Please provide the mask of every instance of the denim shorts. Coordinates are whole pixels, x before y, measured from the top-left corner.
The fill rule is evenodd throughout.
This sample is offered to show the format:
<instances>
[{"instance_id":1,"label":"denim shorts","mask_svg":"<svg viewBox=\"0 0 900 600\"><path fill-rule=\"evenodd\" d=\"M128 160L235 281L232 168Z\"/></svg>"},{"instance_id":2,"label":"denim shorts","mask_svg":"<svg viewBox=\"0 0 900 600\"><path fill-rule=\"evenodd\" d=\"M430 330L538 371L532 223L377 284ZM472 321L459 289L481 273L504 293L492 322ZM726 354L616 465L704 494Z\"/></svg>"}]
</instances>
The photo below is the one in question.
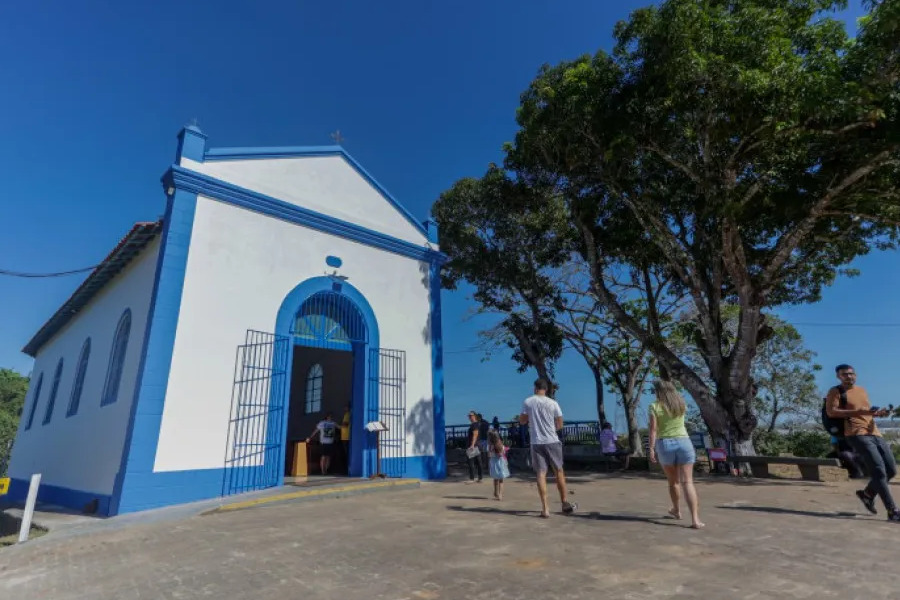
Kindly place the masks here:
<instances>
[{"instance_id":1,"label":"denim shorts","mask_svg":"<svg viewBox=\"0 0 900 600\"><path fill-rule=\"evenodd\" d=\"M696 454L692 443L690 437L676 437L674 438L662 438L657 440L656 445L656 452L659 463L664 466L682 465L693 464L696 460Z\"/></svg>"}]
</instances>

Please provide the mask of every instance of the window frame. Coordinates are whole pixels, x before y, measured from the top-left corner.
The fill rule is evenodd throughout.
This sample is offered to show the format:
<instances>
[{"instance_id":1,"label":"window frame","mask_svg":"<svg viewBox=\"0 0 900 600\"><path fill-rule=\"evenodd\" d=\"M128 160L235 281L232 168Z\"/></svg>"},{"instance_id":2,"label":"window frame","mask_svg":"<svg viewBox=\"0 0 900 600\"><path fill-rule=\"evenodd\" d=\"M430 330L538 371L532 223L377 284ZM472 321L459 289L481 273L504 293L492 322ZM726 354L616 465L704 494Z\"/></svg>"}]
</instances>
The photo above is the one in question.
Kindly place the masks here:
<instances>
[{"instance_id":1,"label":"window frame","mask_svg":"<svg viewBox=\"0 0 900 600\"><path fill-rule=\"evenodd\" d=\"M314 363L307 372L306 381L306 393L304 406L305 410L305 414L315 414L321 412L324 377L324 369L320 363Z\"/></svg>"},{"instance_id":2,"label":"window frame","mask_svg":"<svg viewBox=\"0 0 900 600\"><path fill-rule=\"evenodd\" d=\"M38 379L33 393L32 404L29 411L27 420L25 422L25 431L31 429L42 389L43 380L44 376L44 372L41 372Z\"/></svg>"},{"instance_id":3,"label":"window frame","mask_svg":"<svg viewBox=\"0 0 900 600\"><path fill-rule=\"evenodd\" d=\"M124 369L124 365L130 336L132 320L131 311L128 307L122 314L118 322L112 342L105 381L100 403L101 407L113 404L117 401Z\"/></svg>"},{"instance_id":4,"label":"window frame","mask_svg":"<svg viewBox=\"0 0 900 600\"><path fill-rule=\"evenodd\" d=\"M80 401L83 390L91 349L91 338L87 337L82 346L77 365L72 391L66 413L66 418L76 415L80 406Z\"/></svg>"},{"instance_id":5,"label":"window frame","mask_svg":"<svg viewBox=\"0 0 900 600\"><path fill-rule=\"evenodd\" d=\"M47 406L45 410L45 414L42 420L42 426L49 424L51 422L53 413L55 406L55 401L58 394L62 373L64 366L64 358L60 357L55 371Z\"/></svg>"}]
</instances>

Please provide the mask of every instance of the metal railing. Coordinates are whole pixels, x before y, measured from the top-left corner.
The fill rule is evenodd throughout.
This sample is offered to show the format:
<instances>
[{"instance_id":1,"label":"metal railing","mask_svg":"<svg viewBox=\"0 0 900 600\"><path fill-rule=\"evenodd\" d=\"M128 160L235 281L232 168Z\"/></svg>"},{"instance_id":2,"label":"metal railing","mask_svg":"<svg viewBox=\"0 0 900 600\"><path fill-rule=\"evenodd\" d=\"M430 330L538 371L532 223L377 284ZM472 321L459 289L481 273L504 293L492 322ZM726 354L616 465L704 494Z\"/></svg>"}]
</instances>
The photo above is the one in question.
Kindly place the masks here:
<instances>
[{"instance_id":1,"label":"metal railing","mask_svg":"<svg viewBox=\"0 0 900 600\"><path fill-rule=\"evenodd\" d=\"M599 425L597 421L572 421L565 423L560 434L561 441L570 444L598 444L597 436L599 431ZM528 425L523 426L511 421L499 423L499 433L505 444L511 447L528 447L530 443L530 433ZM447 449L463 448L467 446L469 424L449 425L445 427L445 441ZM491 430L495 429L495 425L490 425Z\"/></svg>"}]
</instances>

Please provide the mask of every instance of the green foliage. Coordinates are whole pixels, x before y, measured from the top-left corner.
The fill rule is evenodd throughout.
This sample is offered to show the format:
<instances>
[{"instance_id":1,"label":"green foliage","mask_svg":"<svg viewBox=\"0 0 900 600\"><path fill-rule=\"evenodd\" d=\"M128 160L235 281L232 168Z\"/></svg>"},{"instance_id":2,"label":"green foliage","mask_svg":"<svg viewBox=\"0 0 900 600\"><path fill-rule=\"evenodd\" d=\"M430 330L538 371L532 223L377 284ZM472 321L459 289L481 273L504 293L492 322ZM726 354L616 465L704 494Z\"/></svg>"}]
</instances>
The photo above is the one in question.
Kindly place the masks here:
<instances>
[{"instance_id":1,"label":"green foliage","mask_svg":"<svg viewBox=\"0 0 900 600\"><path fill-rule=\"evenodd\" d=\"M769 456L777 456L788 451L788 445L785 435L777 431L769 431L765 429L757 429L754 433L753 439L755 448L760 455Z\"/></svg>"},{"instance_id":2,"label":"green foliage","mask_svg":"<svg viewBox=\"0 0 900 600\"><path fill-rule=\"evenodd\" d=\"M543 68L521 98L515 142L508 146L504 173L492 168L480 184L460 182L459 194L472 202L451 202L459 214L444 210L440 219L451 221L450 282L461 276L482 289L489 279L518 282L522 289L534 291L543 282L532 273L578 256L588 264L593 292L621 325L650 349L661 366L688 390L717 434L734 433L745 442L757 424L750 385L756 348L774 333L762 310L778 305L817 301L851 260L872 250L895 247L900 219L900 112L897 2L871 2L859 36L851 40L842 23L826 14L846 4L837 0L667 0L637 12L615 29L616 49ZM680 351L624 307L636 292L617 293L608 286L610 272L623 268L658 267L673 278L673 292L688 294L696 317L688 339L702 358L698 367L686 364ZM724 339L723 304L739 306L733 343ZM502 254L516 248L523 256Z\"/></svg>"},{"instance_id":3,"label":"green foliage","mask_svg":"<svg viewBox=\"0 0 900 600\"><path fill-rule=\"evenodd\" d=\"M823 457L831 451L830 438L824 431L818 430L798 430L792 432L787 435L787 443L788 451L795 456L806 457Z\"/></svg>"},{"instance_id":4,"label":"green foliage","mask_svg":"<svg viewBox=\"0 0 900 600\"><path fill-rule=\"evenodd\" d=\"M28 388L29 378L9 369L0 369L0 465L3 469L0 476L4 476L9 457L6 452L10 444L14 441Z\"/></svg>"},{"instance_id":5,"label":"green foliage","mask_svg":"<svg viewBox=\"0 0 900 600\"><path fill-rule=\"evenodd\" d=\"M786 454L801 457L824 457L832 451L829 437L824 431L812 429L795 430L787 433L776 431L770 431L759 429L754 434L754 445L760 455L775 456Z\"/></svg>"},{"instance_id":6,"label":"green foliage","mask_svg":"<svg viewBox=\"0 0 900 600\"><path fill-rule=\"evenodd\" d=\"M451 258L442 273L444 286L454 290L462 280L475 287L473 297L484 311L498 313L502 318L499 330L501 342L513 350L515 359L522 371L534 365L545 378L552 370L552 365L563 351L563 336L552 320L562 305L562 299L547 271L562 264L564 256L559 247L549 243L549 232L559 228L556 224L562 215L557 206L546 204L540 212L524 213L516 207L531 202L532 190L510 179L502 170L492 166L482 179L462 179L437 200L431 210L441 229L441 247Z\"/></svg>"}]
</instances>

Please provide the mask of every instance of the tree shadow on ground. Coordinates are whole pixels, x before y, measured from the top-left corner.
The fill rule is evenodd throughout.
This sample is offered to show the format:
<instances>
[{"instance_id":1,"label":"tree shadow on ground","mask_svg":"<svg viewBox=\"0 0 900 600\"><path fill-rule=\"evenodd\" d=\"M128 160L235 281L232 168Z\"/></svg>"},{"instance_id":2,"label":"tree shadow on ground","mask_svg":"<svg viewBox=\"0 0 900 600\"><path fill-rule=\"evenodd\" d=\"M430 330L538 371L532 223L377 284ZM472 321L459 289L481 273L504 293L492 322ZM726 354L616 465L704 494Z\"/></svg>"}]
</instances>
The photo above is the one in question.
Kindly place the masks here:
<instances>
[{"instance_id":1,"label":"tree shadow on ground","mask_svg":"<svg viewBox=\"0 0 900 600\"><path fill-rule=\"evenodd\" d=\"M816 481L808 481L799 479L757 478L736 477L728 475L717 475L695 474L694 479L695 483L702 484L749 486L785 486L802 487L806 486L819 487L828 485L824 482ZM656 480L665 482L666 478L662 472L637 471L613 472L609 473L577 470L567 470L567 481L575 478L568 476L568 472L581 478L590 477L584 481L600 481L608 479L643 480Z\"/></svg>"},{"instance_id":2,"label":"tree shadow on ground","mask_svg":"<svg viewBox=\"0 0 900 600\"><path fill-rule=\"evenodd\" d=\"M824 512L790 509L778 507L758 506L735 506L721 505L716 508L731 510L735 510L751 512L758 512L772 514L777 514L805 516L834 519L855 519L859 517L858 513L840 511L836 512Z\"/></svg>"},{"instance_id":3,"label":"tree shadow on ground","mask_svg":"<svg viewBox=\"0 0 900 600\"><path fill-rule=\"evenodd\" d=\"M663 526L688 528L684 523L664 517L658 516L611 514L606 514L595 512L578 512L568 515L564 515L560 513L553 513L551 518L574 518L612 522L640 522ZM456 505L449 505L446 509L459 512L469 512L485 514L495 514L520 517L540 518L540 510L516 510L497 507L467 507Z\"/></svg>"},{"instance_id":4,"label":"tree shadow on ground","mask_svg":"<svg viewBox=\"0 0 900 600\"><path fill-rule=\"evenodd\" d=\"M442 498L447 499L457 499L462 500L466 499L477 500L487 500L491 498L487 495L482 496L466 495L448 495L446 496L442 496Z\"/></svg>"}]
</instances>

